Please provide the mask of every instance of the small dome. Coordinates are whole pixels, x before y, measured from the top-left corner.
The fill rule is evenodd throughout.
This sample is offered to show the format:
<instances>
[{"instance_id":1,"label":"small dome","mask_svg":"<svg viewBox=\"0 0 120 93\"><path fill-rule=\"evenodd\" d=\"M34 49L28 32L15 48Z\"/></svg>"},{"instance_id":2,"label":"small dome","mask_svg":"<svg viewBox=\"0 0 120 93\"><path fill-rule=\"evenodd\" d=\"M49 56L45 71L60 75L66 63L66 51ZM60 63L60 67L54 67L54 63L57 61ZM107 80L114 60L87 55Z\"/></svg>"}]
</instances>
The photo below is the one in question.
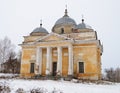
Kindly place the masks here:
<instances>
[{"instance_id":1,"label":"small dome","mask_svg":"<svg viewBox=\"0 0 120 93\"><path fill-rule=\"evenodd\" d=\"M43 33L48 33L48 32L45 28L41 27L38 27L34 29L32 33L40 33L38 32Z\"/></svg>"},{"instance_id":2,"label":"small dome","mask_svg":"<svg viewBox=\"0 0 120 93\"><path fill-rule=\"evenodd\" d=\"M76 29L92 29L92 27L84 23L84 19L82 19L82 23L78 24L76 27Z\"/></svg>"},{"instance_id":3,"label":"small dome","mask_svg":"<svg viewBox=\"0 0 120 93\"><path fill-rule=\"evenodd\" d=\"M46 29L42 27L42 24L39 25L41 26L36 28L31 32L31 35L35 36L34 35L36 36L37 35L44 35L48 34L48 31Z\"/></svg>"},{"instance_id":4,"label":"small dome","mask_svg":"<svg viewBox=\"0 0 120 93\"><path fill-rule=\"evenodd\" d=\"M64 24L62 25L69 24L76 25L76 22L71 18L67 15L67 9L65 9L65 15L61 18L56 21L55 25L59 25Z\"/></svg>"}]
</instances>

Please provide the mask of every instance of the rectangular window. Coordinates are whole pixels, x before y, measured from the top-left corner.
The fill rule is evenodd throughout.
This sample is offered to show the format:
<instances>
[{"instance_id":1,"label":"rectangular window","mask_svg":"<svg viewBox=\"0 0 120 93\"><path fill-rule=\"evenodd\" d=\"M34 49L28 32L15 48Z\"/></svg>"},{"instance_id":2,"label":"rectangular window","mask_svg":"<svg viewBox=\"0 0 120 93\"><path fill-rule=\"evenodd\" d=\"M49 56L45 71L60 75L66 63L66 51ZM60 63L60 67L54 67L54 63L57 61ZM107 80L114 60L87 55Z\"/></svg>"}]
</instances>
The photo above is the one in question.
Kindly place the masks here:
<instances>
[{"instance_id":1,"label":"rectangular window","mask_svg":"<svg viewBox=\"0 0 120 93\"><path fill-rule=\"evenodd\" d=\"M84 62L79 62L79 73L84 73Z\"/></svg>"},{"instance_id":2,"label":"rectangular window","mask_svg":"<svg viewBox=\"0 0 120 93\"><path fill-rule=\"evenodd\" d=\"M34 63L31 63L30 72L30 73L34 73Z\"/></svg>"}]
</instances>

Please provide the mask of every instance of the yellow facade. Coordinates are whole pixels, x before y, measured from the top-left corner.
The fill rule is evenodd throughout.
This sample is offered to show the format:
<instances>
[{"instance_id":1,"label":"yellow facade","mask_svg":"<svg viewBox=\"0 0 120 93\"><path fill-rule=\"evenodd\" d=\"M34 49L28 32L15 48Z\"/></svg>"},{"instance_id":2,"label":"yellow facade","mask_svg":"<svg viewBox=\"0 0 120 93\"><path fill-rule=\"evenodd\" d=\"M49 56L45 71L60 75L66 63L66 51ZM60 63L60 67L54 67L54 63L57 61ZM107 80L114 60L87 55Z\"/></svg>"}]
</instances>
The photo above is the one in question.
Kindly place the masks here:
<instances>
[{"instance_id":1,"label":"yellow facade","mask_svg":"<svg viewBox=\"0 0 120 93\"><path fill-rule=\"evenodd\" d=\"M101 62L102 46L100 42L101 41L97 39L97 32L95 31L91 28L87 28L87 27L83 22L82 25L78 25L78 28L75 28L76 26L75 22L71 19L68 20L69 16L68 17L67 12L65 12L65 14L63 17L64 19L67 18L67 20L73 22L73 24L65 22L65 24L61 24L62 21L64 23L62 18L58 20L55 24L51 33L44 32L46 31L46 30L42 28L42 23L38 29L34 31L28 36L24 36L24 41L21 45L22 49L21 70L21 77L31 77L37 75L45 76L49 75L54 76L60 75L62 77L67 77L71 76L79 79L83 79L96 80L101 79Z\"/></svg>"}]
</instances>

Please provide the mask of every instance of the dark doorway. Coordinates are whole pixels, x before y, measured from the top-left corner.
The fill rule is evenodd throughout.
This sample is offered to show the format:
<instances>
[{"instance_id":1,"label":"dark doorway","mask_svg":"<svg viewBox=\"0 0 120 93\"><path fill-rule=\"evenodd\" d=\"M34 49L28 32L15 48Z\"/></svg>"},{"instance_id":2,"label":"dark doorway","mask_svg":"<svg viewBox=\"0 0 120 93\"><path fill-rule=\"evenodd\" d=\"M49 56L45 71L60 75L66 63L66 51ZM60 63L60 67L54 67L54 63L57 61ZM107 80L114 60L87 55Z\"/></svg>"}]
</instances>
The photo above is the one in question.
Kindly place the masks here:
<instances>
[{"instance_id":1,"label":"dark doorway","mask_svg":"<svg viewBox=\"0 0 120 93\"><path fill-rule=\"evenodd\" d=\"M34 63L31 63L30 72L30 73L34 73Z\"/></svg>"},{"instance_id":2,"label":"dark doorway","mask_svg":"<svg viewBox=\"0 0 120 93\"><path fill-rule=\"evenodd\" d=\"M53 62L53 71L52 75L55 76L56 76L57 72L56 74L57 70L57 62Z\"/></svg>"}]
</instances>

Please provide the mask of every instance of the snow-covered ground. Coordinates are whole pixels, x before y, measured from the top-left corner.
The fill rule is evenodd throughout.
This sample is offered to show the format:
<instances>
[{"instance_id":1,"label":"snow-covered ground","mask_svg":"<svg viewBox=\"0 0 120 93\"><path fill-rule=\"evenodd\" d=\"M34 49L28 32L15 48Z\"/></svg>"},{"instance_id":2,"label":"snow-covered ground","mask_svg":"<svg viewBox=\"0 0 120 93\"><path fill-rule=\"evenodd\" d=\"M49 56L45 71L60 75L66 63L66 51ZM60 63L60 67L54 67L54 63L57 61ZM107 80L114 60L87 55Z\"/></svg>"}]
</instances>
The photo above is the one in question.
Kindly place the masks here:
<instances>
[{"instance_id":1,"label":"snow-covered ground","mask_svg":"<svg viewBox=\"0 0 120 93\"><path fill-rule=\"evenodd\" d=\"M18 76L18 74L14 74L4 73L0 73L0 77L8 77L9 78Z\"/></svg>"},{"instance_id":2,"label":"snow-covered ground","mask_svg":"<svg viewBox=\"0 0 120 93\"><path fill-rule=\"evenodd\" d=\"M15 92L18 88L22 88L26 91L27 91L37 88L42 88L47 90L50 91L46 93L50 93L50 92L55 89L58 90L58 92L55 93L60 93L59 91L62 91L64 93L120 93L120 84L103 85L98 85L90 83L89 84L75 83L67 81L60 81L44 80L28 80L12 79L7 80L5 79L0 79L1 84L2 83L6 83L10 88L11 90L12 88L11 93L15 93Z\"/></svg>"},{"instance_id":3,"label":"snow-covered ground","mask_svg":"<svg viewBox=\"0 0 120 93\"><path fill-rule=\"evenodd\" d=\"M44 93L51 93L51 91L56 90L58 91L56 92L52 92L55 93L120 93L120 83L111 84L109 85L100 84L96 85L98 84L88 83L75 83L71 81L66 81L60 80L56 81L50 80L32 80L16 79L0 79L0 84L5 84L9 86L11 90L11 93L15 93L15 92L18 88L22 88L27 92L25 93L30 93L29 91L33 89L40 88L49 91ZM60 92L61 91L63 92Z\"/></svg>"}]
</instances>

